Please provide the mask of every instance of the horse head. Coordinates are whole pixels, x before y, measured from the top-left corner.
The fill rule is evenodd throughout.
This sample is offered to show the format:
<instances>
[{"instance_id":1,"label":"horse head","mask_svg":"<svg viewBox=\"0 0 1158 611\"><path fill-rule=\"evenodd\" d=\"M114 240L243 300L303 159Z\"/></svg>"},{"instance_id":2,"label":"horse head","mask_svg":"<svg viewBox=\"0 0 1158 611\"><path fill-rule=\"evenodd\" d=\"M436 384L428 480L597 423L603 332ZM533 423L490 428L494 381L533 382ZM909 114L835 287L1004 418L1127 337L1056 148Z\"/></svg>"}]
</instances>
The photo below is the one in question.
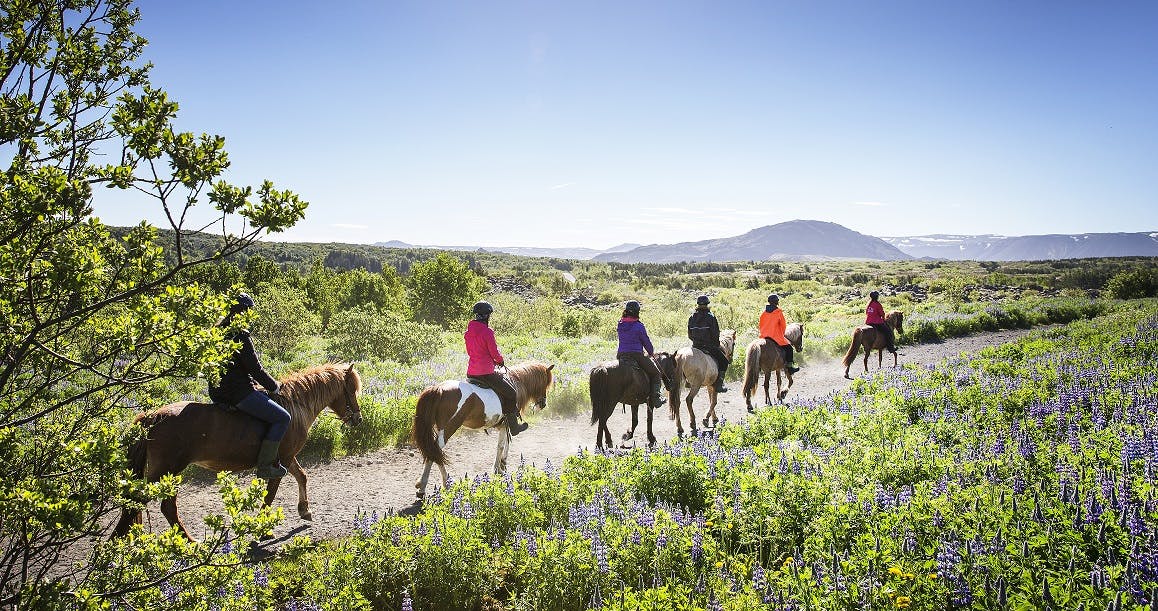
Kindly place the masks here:
<instances>
[{"instance_id":1,"label":"horse head","mask_svg":"<svg viewBox=\"0 0 1158 611\"><path fill-rule=\"evenodd\" d=\"M672 387L672 382L675 378L676 374L676 367L674 358L670 353L664 352L654 353L653 358L661 374L661 380L665 389L670 391Z\"/></svg>"},{"instance_id":2,"label":"horse head","mask_svg":"<svg viewBox=\"0 0 1158 611\"><path fill-rule=\"evenodd\" d=\"M727 356L730 361L733 358L736 335L736 331L731 329L726 329L720 332L720 348Z\"/></svg>"},{"instance_id":3,"label":"horse head","mask_svg":"<svg viewBox=\"0 0 1158 611\"><path fill-rule=\"evenodd\" d=\"M797 353L801 353L802 351L804 331L804 325L801 323L793 323L788 325L785 333L785 337L794 348Z\"/></svg>"},{"instance_id":4,"label":"horse head","mask_svg":"<svg viewBox=\"0 0 1158 611\"><path fill-rule=\"evenodd\" d=\"M886 318L886 323L890 324L898 333L903 333L903 312L898 310L890 311Z\"/></svg>"},{"instance_id":5,"label":"horse head","mask_svg":"<svg viewBox=\"0 0 1158 611\"><path fill-rule=\"evenodd\" d=\"M547 365L540 363L528 363L517 366L507 368L508 374L512 380L516 382L516 393L526 393L521 396L526 397L527 402L534 405L541 410L547 408L547 393L553 381L552 371L555 364ZM519 405L525 405L520 398Z\"/></svg>"},{"instance_id":6,"label":"horse head","mask_svg":"<svg viewBox=\"0 0 1158 611\"><path fill-rule=\"evenodd\" d=\"M359 425L363 419L358 399L361 389L361 382L359 374L354 368L354 364L350 363L344 368L339 367L341 378L340 382L342 393L336 393L328 406L344 423L353 426Z\"/></svg>"}]
</instances>

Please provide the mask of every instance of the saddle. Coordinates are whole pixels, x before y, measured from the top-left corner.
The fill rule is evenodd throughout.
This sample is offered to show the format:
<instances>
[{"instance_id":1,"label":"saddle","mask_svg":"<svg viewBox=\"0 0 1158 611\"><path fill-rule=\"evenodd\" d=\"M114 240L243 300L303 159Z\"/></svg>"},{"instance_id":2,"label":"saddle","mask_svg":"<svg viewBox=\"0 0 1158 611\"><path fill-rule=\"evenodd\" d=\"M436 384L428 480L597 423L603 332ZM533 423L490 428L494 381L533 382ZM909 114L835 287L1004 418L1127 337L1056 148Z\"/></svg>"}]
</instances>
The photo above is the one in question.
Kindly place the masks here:
<instances>
[{"instance_id":1,"label":"saddle","mask_svg":"<svg viewBox=\"0 0 1158 611\"><path fill-rule=\"evenodd\" d=\"M491 384L486 380L468 375L466 377L466 381L471 384L480 388L485 389L492 389Z\"/></svg>"}]
</instances>

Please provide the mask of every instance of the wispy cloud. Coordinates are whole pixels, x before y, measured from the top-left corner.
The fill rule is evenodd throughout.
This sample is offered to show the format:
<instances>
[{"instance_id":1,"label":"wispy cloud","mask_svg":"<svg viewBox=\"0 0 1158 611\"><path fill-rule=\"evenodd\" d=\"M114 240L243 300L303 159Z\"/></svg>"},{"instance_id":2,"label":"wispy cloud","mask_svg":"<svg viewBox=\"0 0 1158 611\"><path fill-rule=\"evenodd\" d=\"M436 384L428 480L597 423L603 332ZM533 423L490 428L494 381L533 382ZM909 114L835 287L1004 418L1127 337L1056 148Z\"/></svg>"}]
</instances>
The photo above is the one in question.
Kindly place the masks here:
<instances>
[{"instance_id":1,"label":"wispy cloud","mask_svg":"<svg viewBox=\"0 0 1158 611\"><path fill-rule=\"evenodd\" d=\"M557 190L566 188L572 186L576 184L575 182L568 182L549 187L550 190Z\"/></svg>"},{"instance_id":2,"label":"wispy cloud","mask_svg":"<svg viewBox=\"0 0 1158 611\"><path fill-rule=\"evenodd\" d=\"M853 202L853 205L873 207L879 207L888 206L888 204L882 202L861 201L857 202Z\"/></svg>"},{"instance_id":3,"label":"wispy cloud","mask_svg":"<svg viewBox=\"0 0 1158 611\"><path fill-rule=\"evenodd\" d=\"M339 223L335 223L330 225L331 227L343 229L356 229L360 230L365 229L369 229L369 225Z\"/></svg>"}]
</instances>

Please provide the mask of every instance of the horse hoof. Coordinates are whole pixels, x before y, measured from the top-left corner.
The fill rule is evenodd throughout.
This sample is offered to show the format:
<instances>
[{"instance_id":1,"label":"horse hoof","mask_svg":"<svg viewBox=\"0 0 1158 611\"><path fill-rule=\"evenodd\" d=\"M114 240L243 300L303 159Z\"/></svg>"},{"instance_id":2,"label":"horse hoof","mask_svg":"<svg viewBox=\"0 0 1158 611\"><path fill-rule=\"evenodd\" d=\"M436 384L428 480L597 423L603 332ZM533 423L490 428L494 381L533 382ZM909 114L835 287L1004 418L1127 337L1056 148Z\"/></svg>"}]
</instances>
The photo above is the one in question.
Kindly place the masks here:
<instances>
[{"instance_id":1,"label":"horse hoof","mask_svg":"<svg viewBox=\"0 0 1158 611\"><path fill-rule=\"evenodd\" d=\"M633 438L633 434L629 432L624 434L623 433L622 440L625 440L623 441L629 440Z\"/></svg>"},{"instance_id":2,"label":"horse hoof","mask_svg":"<svg viewBox=\"0 0 1158 611\"><path fill-rule=\"evenodd\" d=\"M313 517L311 512L306 511L304 512L299 512L300 518L305 521L313 521Z\"/></svg>"},{"instance_id":3,"label":"horse hoof","mask_svg":"<svg viewBox=\"0 0 1158 611\"><path fill-rule=\"evenodd\" d=\"M708 418L704 418L702 421L702 423L704 427L708 427L709 426L709 422Z\"/></svg>"},{"instance_id":4,"label":"horse hoof","mask_svg":"<svg viewBox=\"0 0 1158 611\"><path fill-rule=\"evenodd\" d=\"M416 494L416 499L420 501L425 499L425 492L423 491L417 491Z\"/></svg>"},{"instance_id":5,"label":"horse hoof","mask_svg":"<svg viewBox=\"0 0 1158 611\"><path fill-rule=\"evenodd\" d=\"M754 407L750 406L747 407L747 412L753 414L757 413L756 412L756 410Z\"/></svg>"}]
</instances>

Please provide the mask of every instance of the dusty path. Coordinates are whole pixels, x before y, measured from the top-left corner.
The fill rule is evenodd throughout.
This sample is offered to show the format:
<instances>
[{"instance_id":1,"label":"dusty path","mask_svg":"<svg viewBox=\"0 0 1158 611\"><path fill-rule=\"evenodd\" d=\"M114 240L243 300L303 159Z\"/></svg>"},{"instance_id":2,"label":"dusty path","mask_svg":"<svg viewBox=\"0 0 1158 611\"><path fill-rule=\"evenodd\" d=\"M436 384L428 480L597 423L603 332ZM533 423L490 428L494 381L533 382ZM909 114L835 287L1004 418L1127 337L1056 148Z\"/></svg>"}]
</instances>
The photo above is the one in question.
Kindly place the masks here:
<instances>
[{"instance_id":1,"label":"dusty path","mask_svg":"<svg viewBox=\"0 0 1158 611\"><path fill-rule=\"evenodd\" d=\"M265 545L277 546L296 535L306 535L316 540L338 537L353 531L353 520L359 512L381 514L416 510L414 481L420 476L421 463L416 450L409 448L379 450L370 454L317 463L302 463L309 477L308 490L314 522L301 521L296 512L297 493L293 478L284 479L276 503L283 508L287 519L275 530L275 539ZM582 448L594 447L595 426L590 425L587 413L565 418L551 418L545 414L526 432L513 439L509 465L515 469L521 459L542 466L548 459L556 465ZM494 464L497 435L465 430L450 441L445 449L451 461L449 468L452 479L489 472ZM1008 342L1025 335L1028 331L1018 330L979 334L938 343L903 347L901 363L934 363L961 353L973 353L986 346ZM178 498L182 519L195 538L204 531L203 515L221 510L223 504L210 478L196 478L184 484ZM821 396L846 388L850 382L843 378L843 368L838 361L806 362L785 402L790 403L801 398ZM739 382L732 382L728 393L721 395L716 413L734 423L747 416ZM655 416L654 431L660 444L675 437L675 422L668 419L666 406ZM630 425L630 414L618 410L608 423L616 442ZM156 531L167 525L155 503L145 512L146 525ZM706 392L695 399L697 418L702 418L707 406ZM645 421L636 432L636 440L646 440ZM849 374L855 376L861 366L858 358ZM431 475L431 490L438 479L437 468ZM685 409L682 414L685 431L690 429ZM876 370L875 354L870 360L870 373Z\"/></svg>"}]
</instances>

